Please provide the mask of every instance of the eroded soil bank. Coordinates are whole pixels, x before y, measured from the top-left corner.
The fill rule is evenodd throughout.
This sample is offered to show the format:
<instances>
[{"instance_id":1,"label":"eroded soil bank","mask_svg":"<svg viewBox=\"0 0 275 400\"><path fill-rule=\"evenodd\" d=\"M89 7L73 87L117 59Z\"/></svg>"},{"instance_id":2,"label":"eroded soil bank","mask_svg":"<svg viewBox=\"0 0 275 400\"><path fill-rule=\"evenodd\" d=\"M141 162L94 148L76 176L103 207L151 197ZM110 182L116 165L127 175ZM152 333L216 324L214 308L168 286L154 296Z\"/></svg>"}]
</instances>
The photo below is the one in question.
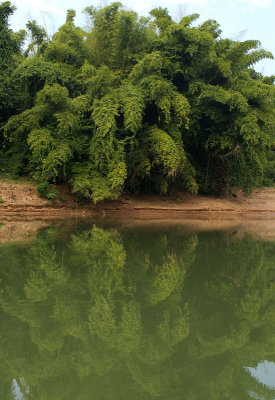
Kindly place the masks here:
<instances>
[{"instance_id":1,"label":"eroded soil bank","mask_svg":"<svg viewBox=\"0 0 275 400\"><path fill-rule=\"evenodd\" d=\"M141 228L151 230L167 227L183 232L213 231L226 230L237 235L242 235L247 232L264 239L275 240L275 189L262 189L257 191L250 197L245 197L240 194L236 197L218 198L206 196L194 196L184 193L177 193L172 196L129 196L125 195L115 201L110 201L95 205L90 202L78 203L67 187L59 187L62 199L53 204L49 201L39 197L33 184L27 182L23 184L11 183L0 183L0 198L4 199L0 206L0 242L29 241L34 239L40 229L53 225L58 229L66 225L65 229L61 228L62 234L69 231L71 226L77 223L83 223L113 226L124 230Z\"/></svg>"},{"instance_id":2,"label":"eroded soil bank","mask_svg":"<svg viewBox=\"0 0 275 400\"><path fill-rule=\"evenodd\" d=\"M261 189L254 192L252 196L248 197L239 194L235 197L231 197L222 198L198 195L194 196L188 193L177 193L168 196L146 195L123 195L119 199L112 201L106 201L95 205L91 201L83 202L77 202L75 198L66 186L59 186L58 189L61 195L59 200L54 204L47 200L39 197L34 185L27 182L23 184L2 182L0 185L0 197L2 201L0 204L0 216L19 215L33 215L46 216L49 218L53 218L65 216L86 215L99 215L130 214L140 218L148 218L151 216L155 218L178 214L184 215L197 214L214 214L227 216L233 214L267 214L270 218L275 212L275 189Z\"/></svg>"}]
</instances>

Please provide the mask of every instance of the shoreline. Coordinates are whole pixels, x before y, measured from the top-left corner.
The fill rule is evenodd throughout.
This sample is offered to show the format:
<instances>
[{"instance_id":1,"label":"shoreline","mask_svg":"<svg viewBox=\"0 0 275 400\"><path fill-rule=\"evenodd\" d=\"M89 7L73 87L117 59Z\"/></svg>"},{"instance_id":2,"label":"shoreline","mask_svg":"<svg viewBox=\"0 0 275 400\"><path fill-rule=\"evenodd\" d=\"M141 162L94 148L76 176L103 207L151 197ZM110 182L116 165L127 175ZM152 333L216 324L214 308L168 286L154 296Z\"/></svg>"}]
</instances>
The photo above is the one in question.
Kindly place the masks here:
<instances>
[{"instance_id":1,"label":"shoreline","mask_svg":"<svg viewBox=\"0 0 275 400\"><path fill-rule=\"evenodd\" d=\"M10 183L0 182L0 197L3 201L0 205L0 218L9 217L36 217L53 219L60 218L99 216L112 216L131 217L139 219L161 218L196 217L216 217L233 218L238 217L243 218L252 217L267 218L271 219L275 218L275 188L264 188L256 190L251 196L245 197L239 192L235 197L231 196L221 198L212 196L200 195L195 196L189 193L183 192L177 192L172 195L163 196L153 195L122 195L116 200L110 200L95 204L91 202L86 201L81 204L77 203L76 199L67 186L61 185L57 187L62 199L53 204L48 200L39 197L34 185L27 182L23 184L19 183Z\"/></svg>"},{"instance_id":2,"label":"shoreline","mask_svg":"<svg viewBox=\"0 0 275 400\"><path fill-rule=\"evenodd\" d=\"M50 201L39 197L34 184L28 182L23 184L17 183L0 183L0 197L4 200L0 205L0 242L28 242L34 239L38 231L52 225L59 227L66 226L65 230L78 223L90 225L95 224L108 228L113 228L121 230L144 229L153 231L157 229L172 229L183 234L211 231L224 231L241 236L248 232L261 239L275 240L275 188L257 190L251 197L245 197L240 193L235 197L220 198L211 196L194 196L188 193L182 192L167 196L147 195L123 195L119 199L96 204L89 202L78 204L67 186L57 187L63 197L63 201L58 200L54 206Z\"/></svg>"},{"instance_id":3,"label":"shoreline","mask_svg":"<svg viewBox=\"0 0 275 400\"><path fill-rule=\"evenodd\" d=\"M90 227L94 225L107 229L114 229L123 232L140 229L153 232L161 230L164 232L172 230L175 234L188 235L206 232L226 232L237 237L242 237L248 234L263 240L275 241L275 216L272 218L267 218L259 214L254 215L242 214L204 214L200 213L171 215L167 214L160 214L139 216L133 213L129 214L113 213L104 215L95 214L91 215L60 215L17 215L12 215L0 216L0 243L11 242L19 242L26 243L34 240L38 232L51 226L58 232L70 232L73 227L77 225Z\"/></svg>"}]
</instances>

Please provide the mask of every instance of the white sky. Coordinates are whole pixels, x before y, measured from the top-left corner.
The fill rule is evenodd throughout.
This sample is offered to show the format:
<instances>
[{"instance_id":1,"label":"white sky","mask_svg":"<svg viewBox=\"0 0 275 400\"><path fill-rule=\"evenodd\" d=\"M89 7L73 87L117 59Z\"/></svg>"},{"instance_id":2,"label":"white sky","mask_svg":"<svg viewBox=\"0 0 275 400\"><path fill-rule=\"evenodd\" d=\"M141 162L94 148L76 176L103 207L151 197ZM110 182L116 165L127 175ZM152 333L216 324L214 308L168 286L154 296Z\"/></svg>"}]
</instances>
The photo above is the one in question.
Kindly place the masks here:
<instances>
[{"instance_id":1,"label":"white sky","mask_svg":"<svg viewBox=\"0 0 275 400\"><path fill-rule=\"evenodd\" d=\"M255 39L260 40L264 48L270 51L275 55L275 0L173 0L169 1L161 0L121 0L125 7L135 10L141 15L146 15L151 9L159 6L168 8L173 18L176 19L183 15L194 13L201 14L200 22L204 21L210 18L216 20L221 26L223 32L223 36L238 40ZM36 19L41 25L45 26L49 33L53 33L58 27L64 23L67 8L75 9L77 13L76 23L81 26L85 26L85 18L81 12L87 5L105 5L110 3L110 1L100 0L12 0L10 1L17 6L17 10L11 20L11 25L14 30L25 29L25 23L30 19ZM275 74L275 61L265 60L257 64L256 69L266 75Z\"/></svg>"}]
</instances>

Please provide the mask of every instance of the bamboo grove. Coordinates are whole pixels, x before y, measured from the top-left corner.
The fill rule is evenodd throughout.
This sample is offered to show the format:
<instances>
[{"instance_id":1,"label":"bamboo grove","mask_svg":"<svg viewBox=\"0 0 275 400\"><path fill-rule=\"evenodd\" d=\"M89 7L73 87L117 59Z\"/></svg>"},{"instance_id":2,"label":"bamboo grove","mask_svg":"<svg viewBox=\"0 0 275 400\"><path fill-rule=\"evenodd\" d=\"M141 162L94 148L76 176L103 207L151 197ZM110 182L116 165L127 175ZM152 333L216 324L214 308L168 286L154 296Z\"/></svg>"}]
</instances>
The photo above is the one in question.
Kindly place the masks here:
<instances>
[{"instance_id":1,"label":"bamboo grove","mask_svg":"<svg viewBox=\"0 0 275 400\"><path fill-rule=\"evenodd\" d=\"M199 24L197 14L186 16L176 23L165 8L154 8L148 17L140 17L135 12L126 10L117 2L102 8L87 7L84 11L89 19L89 28L85 30L74 25L75 12L68 9L65 24L51 37L35 20L27 22L26 31L14 32L9 28L9 18L16 8L9 2L2 2L0 6L0 173L9 172L16 176L29 174L47 192L49 186L58 183L68 183L75 194L96 201L116 198L123 192L153 192L165 194L173 188L193 192L223 193L238 189L249 192L259 185L275 182L273 149L275 120L274 107L275 96L274 77L264 77L253 69L255 63L265 58L272 58L272 54L262 49L260 43L254 40L238 41L222 38L220 26L212 19Z\"/></svg>"}]
</instances>

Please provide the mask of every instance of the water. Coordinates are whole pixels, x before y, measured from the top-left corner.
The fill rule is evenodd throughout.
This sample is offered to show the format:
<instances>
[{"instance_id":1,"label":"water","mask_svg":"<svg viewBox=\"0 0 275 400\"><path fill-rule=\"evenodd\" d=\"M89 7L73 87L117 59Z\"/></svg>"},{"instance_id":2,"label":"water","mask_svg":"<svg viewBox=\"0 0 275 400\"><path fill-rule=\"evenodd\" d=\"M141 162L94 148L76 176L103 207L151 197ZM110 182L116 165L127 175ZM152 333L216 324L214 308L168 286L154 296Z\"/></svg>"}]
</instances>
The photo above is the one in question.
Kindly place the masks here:
<instances>
[{"instance_id":1,"label":"water","mask_svg":"<svg viewBox=\"0 0 275 400\"><path fill-rule=\"evenodd\" d=\"M1 242L0 247L0 399L33 400L129 400L176 400L275 399L275 242L258 238L250 234L226 231L198 232L167 224L125 227L117 225L82 223L73 226L53 225L41 230L34 239L27 242Z\"/></svg>"}]
</instances>

